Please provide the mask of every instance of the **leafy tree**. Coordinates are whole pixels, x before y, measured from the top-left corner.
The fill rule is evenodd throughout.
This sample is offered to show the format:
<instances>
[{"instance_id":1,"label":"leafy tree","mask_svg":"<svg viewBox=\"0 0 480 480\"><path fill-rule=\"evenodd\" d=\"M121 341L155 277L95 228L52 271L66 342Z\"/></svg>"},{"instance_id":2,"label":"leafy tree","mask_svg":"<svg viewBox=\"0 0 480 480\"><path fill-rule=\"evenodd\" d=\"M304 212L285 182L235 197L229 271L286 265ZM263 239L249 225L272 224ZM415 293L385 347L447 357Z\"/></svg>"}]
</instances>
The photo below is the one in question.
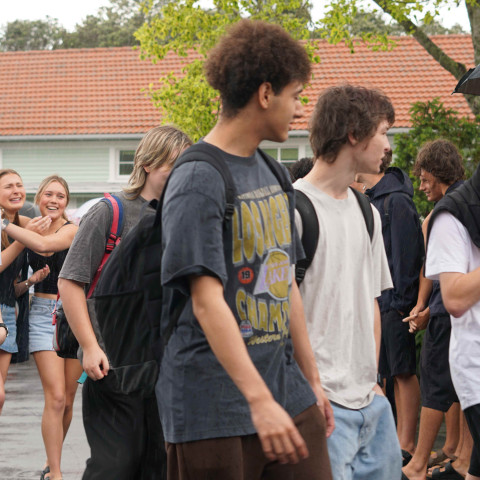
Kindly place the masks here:
<instances>
[{"instance_id":1,"label":"leafy tree","mask_svg":"<svg viewBox=\"0 0 480 480\"><path fill-rule=\"evenodd\" d=\"M133 33L142 25L146 18L141 7L141 0L111 0L111 5L99 8L97 15L89 15L84 19L82 23L76 25L75 30L67 35L65 42L65 48L85 48L108 47L130 46L139 45Z\"/></svg>"},{"instance_id":2,"label":"leafy tree","mask_svg":"<svg viewBox=\"0 0 480 480\"><path fill-rule=\"evenodd\" d=\"M150 84L149 93L155 105L161 109L164 120L174 123L186 131L192 138L197 139L208 132L214 124L216 115L219 110L218 93L207 84L203 74L203 65L208 51L212 48L228 26L245 17L277 23L287 30L295 39L308 39L312 36L309 30L311 3L307 0L214 0L212 9L202 9L196 0L181 0L160 5L154 0L145 0L144 11L148 18L147 22L135 33L140 42L143 58L149 58L155 62L162 59L170 52L185 57L188 53L193 60L183 68L181 77L177 77L171 73L160 79L160 87ZM314 54L314 44L306 45L312 59L318 61ZM151 15L155 9L157 14Z\"/></svg>"},{"instance_id":3,"label":"leafy tree","mask_svg":"<svg viewBox=\"0 0 480 480\"><path fill-rule=\"evenodd\" d=\"M395 146L395 165L409 173L416 191L415 202L420 215L426 216L433 207L432 203L427 201L425 196L418 191L419 181L412 172L417 154L422 145L427 141L442 138L452 141L459 149L464 160L467 177L471 176L476 167L480 162L480 127L478 120L472 121L467 118L460 118L455 110L445 107L439 99L435 98L431 101L414 103L410 110L412 126L411 130L407 133L396 134L394 138Z\"/></svg>"},{"instance_id":4,"label":"leafy tree","mask_svg":"<svg viewBox=\"0 0 480 480\"><path fill-rule=\"evenodd\" d=\"M352 37L360 37L366 34L380 34L385 33L393 36L406 35L404 28L396 22L387 22L382 14L377 11L359 11L351 23L345 26ZM420 25L427 35L438 35L466 33L458 23L450 28L445 27L438 21L434 19L430 23Z\"/></svg>"},{"instance_id":5,"label":"leafy tree","mask_svg":"<svg viewBox=\"0 0 480 480\"><path fill-rule=\"evenodd\" d=\"M459 0L455 3L451 0L434 0L427 2L420 0L372 0L375 7L374 11L385 13L401 26L405 33L414 37L420 44L443 68L449 72L458 80L467 72L467 66L450 56L429 38L429 27L439 13L440 7L452 7L461 1L465 2L471 26L475 65L480 63L480 4L475 0ZM353 52L356 40L346 26L351 24L357 16L368 11L363 5L362 0L331 0L324 17L317 26L321 32L321 36L334 44L344 40ZM369 42L375 48L393 48L395 44L384 34L373 34L369 32L361 33L361 40ZM465 97L473 113L480 114L480 97L468 95Z\"/></svg>"},{"instance_id":6,"label":"leafy tree","mask_svg":"<svg viewBox=\"0 0 480 480\"><path fill-rule=\"evenodd\" d=\"M37 20L33 21L25 20L17 20L8 23L2 28L2 32L0 36L0 49L4 51L14 51L37 50L53 49L62 47L65 34L67 33L65 29L58 24L58 20L47 16L46 20Z\"/></svg>"}]
</instances>

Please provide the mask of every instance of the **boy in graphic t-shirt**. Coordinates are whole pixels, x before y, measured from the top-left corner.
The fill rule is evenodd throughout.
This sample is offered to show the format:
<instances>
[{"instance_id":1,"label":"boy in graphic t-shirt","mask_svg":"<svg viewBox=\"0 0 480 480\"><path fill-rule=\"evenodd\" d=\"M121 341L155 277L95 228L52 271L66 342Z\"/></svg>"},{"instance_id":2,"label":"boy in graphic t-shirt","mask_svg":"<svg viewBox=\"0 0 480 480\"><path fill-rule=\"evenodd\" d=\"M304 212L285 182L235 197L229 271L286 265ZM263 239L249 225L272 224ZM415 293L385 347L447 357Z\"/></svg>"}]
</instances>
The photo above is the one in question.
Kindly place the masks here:
<instances>
[{"instance_id":1,"label":"boy in graphic t-shirt","mask_svg":"<svg viewBox=\"0 0 480 480\"><path fill-rule=\"evenodd\" d=\"M233 218L224 229L225 187L223 179L214 167L202 161L186 163L174 171L167 187L163 213L163 240L162 281L168 299L164 308L171 309L179 290L190 297L164 352L156 391L167 445L169 479L255 480L266 479L331 479L325 435L333 428L329 404L325 397L306 331L300 296L292 272L299 248L293 221L294 205L293 190L285 192L257 149L262 140L283 142L287 139L290 123L304 114L299 95L310 74L310 64L304 48L279 27L258 21L242 20L233 27L210 54L206 64L207 81L220 92L222 107L218 122L203 140L221 154L234 179L236 193ZM162 314L163 328L169 319Z\"/></svg>"}]
</instances>

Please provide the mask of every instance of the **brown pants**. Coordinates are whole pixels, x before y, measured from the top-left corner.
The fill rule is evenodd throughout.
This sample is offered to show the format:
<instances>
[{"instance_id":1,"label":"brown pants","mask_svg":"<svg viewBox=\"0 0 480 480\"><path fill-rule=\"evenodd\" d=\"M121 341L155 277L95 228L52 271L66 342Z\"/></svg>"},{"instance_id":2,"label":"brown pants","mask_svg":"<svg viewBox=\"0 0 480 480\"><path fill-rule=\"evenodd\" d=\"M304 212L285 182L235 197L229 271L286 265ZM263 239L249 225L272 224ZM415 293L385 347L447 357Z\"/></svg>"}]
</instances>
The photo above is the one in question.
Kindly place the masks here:
<instances>
[{"instance_id":1,"label":"brown pants","mask_svg":"<svg viewBox=\"0 0 480 480\"><path fill-rule=\"evenodd\" d=\"M325 420L317 406L313 405L293 419L309 450L309 457L294 465L268 461L263 452L260 441L257 435L252 435L236 437L218 438L178 444L167 443L167 480L331 480L332 478L327 448Z\"/></svg>"}]
</instances>

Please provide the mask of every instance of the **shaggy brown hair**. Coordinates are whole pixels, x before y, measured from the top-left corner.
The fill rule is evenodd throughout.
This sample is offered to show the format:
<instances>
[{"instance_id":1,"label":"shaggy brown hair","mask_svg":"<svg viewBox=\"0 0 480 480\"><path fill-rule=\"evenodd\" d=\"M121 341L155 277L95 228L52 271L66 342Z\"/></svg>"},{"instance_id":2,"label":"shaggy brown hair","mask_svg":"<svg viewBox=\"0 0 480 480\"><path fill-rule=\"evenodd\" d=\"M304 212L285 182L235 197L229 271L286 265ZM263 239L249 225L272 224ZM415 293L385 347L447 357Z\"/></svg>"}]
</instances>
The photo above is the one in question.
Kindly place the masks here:
<instances>
[{"instance_id":1,"label":"shaggy brown hair","mask_svg":"<svg viewBox=\"0 0 480 480\"><path fill-rule=\"evenodd\" d=\"M279 26L260 21L244 20L238 22L229 29L227 33L211 51L205 64L205 72L208 83L220 92L223 114L230 117L234 115L247 104L262 83L267 82L271 84L275 95L281 93L282 89L293 81L305 83L309 80L311 69L309 58L304 47Z\"/></svg>"},{"instance_id":2,"label":"shaggy brown hair","mask_svg":"<svg viewBox=\"0 0 480 480\"><path fill-rule=\"evenodd\" d=\"M310 121L310 141L315 159L320 157L328 163L333 163L342 147L349 142L348 136L351 135L359 142L373 136L379 124L385 119L391 127L395 120L394 108L389 98L380 91L348 85L327 88L319 97Z\"/></svg>"},{"instance_id":3,"label":"shaggy brown hair","mask_svg":"<svg viewBox=\"0 0 480 480\"><path fill-rule=\"evenodd\" d=\"M416 176L420 176L422 170L431 174L442 183L446 185L450 185L460 180L464 179L465 175L464 167L461 155L456 146L450 141L442 139L426 142L418 152L413 172Z\"/></svg>"}]
</instances>

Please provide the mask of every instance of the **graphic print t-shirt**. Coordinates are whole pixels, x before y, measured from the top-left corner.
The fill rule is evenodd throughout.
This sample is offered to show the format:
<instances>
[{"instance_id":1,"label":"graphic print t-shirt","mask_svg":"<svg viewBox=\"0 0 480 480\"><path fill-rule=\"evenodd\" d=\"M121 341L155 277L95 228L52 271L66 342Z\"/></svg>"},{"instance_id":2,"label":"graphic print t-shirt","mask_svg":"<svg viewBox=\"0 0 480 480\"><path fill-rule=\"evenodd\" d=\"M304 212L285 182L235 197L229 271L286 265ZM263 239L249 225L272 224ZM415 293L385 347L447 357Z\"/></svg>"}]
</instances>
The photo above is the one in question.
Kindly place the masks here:
<instances>
[{"instance_id":1,"label":"graphic print t-shirt","mask_svg":"<svg viewBox=\"0 0 480 480\"><path fill-rule=\"evenodd\" d=\"M193 275L210 275L218 278L224 286L225 298L235 317L251 358L276 399L293 417L315 403L316 399L293 358L289 333L290 306L289 297L298 247L293 221L293 198L282 190L275 177L259 154L248 157L238 157L222 152L236 185L235 211L231 220L224 229L225 190L222 178L215 168L205 162L194 162L183 165L174 172L167 190L163 213L164 251L162 265L162 284L167 286L162 325L164 329L168 321L166 313L173 307L178 290L188 293L188 276ZM166 441L174 443L251 434L255 432L247 402L213 354L188 301L165 351L156 390Z\"/></svg>"}]
</instances>

